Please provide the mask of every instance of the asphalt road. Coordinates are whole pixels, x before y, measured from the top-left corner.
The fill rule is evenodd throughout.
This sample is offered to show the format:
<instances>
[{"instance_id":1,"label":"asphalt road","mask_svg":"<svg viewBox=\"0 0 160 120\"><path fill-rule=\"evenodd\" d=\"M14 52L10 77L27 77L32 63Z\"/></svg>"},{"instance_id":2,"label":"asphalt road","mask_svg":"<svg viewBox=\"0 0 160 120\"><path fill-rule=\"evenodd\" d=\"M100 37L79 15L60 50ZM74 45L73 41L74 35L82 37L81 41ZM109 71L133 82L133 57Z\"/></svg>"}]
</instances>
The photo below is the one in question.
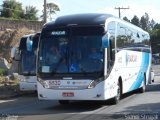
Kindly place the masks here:
<instances>
[{"instance_id":1,"label":"asphalt road","mask_svg":"<svg viewBox=\"0 0 160 120\"><path fill-rule=\"evenodd\" d=\"M145 93L138 93L137 91L127 94L124 95L122 100L116 105L112 105L108 103L102 102L92 102L94 101L82 102L79 101L75 102L71 102L70 104L66 105L61 105L56 101L40 101L38 100L36 95L31 95L14 98L6 100L0 100L0 120L4 118L6 118L9 120L63 120L92 120L119 119L128 119L133 120L137 119L148 120L159 120L160 118L160 76L158 75L158 71L160 71L160 66L155 66L152 68L156 71L155 82L152 84L147 86L147 89Z\"/></svg>"}]
</instances>

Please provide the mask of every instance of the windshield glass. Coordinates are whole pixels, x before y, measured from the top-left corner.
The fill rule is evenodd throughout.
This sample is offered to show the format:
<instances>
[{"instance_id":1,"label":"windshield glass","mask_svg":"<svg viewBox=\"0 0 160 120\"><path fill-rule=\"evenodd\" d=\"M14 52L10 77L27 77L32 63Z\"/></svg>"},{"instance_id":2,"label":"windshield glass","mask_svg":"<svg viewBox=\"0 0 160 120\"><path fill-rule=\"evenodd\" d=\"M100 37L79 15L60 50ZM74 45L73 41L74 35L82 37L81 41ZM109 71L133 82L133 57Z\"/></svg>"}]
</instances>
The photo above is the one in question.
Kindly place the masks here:
<instances>
[{"instance_id":1,"label":"windshield glass","mask_svg":"<svg viewBox=\"0 0 160 120\"><path fill-rule=\"evenodd\" d=\"M21 74L35 74L36 72L36 56L34 52L35 51L31 51L31 52L26 50L22 50L21 53Z\"/></svg>"},{"instance_id":2,"label":"windshield glass","mask_svg":"<svg viewBox=\"0 0 160 120\"><path fill-rule=\"evenodd\" d=\"M72 27L74 28L66 29L67 28L62 29L58 29L47 31L41 34L40 53L39 62L39 71L43 73L83 73L102 72L103 70L103 58L102 41L103 31L104 31L103 27L85 27L87 28L81 27Z\"/></svg>"}]
</instances>

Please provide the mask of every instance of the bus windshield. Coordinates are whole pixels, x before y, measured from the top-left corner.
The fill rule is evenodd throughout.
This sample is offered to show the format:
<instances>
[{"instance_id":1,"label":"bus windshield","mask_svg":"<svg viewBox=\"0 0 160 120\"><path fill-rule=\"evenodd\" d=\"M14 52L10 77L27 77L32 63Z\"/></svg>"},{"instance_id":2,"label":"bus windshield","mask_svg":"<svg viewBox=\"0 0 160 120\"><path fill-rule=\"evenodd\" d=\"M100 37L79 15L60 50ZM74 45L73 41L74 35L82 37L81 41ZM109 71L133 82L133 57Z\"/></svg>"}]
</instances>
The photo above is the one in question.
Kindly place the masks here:
<instances>
[{"instance_id":1,"label":"bus windshield","mask_svg":"<svg viewBox=\"0 0 160 120\"><path fill-rule=\"evenodd\" d=\"M102 39L104 28L102 27L73 27L71 28L55 29L47 31L45 31L41 34L39 64L39 71L43 73L88 73L99 72L103 72L103 58Z\"/></svg>"},{"instance_id":2,"label":"bus windshield","mask_svg":"<svg viewBox=\"0 0 160 120\"><path fill-rule=\"evenodd\" d=\"M21 64L20 62L21 66L21 74L26 74L30 75L30 74L34 75L36 72L36 56L34 52L35 51L31 51L31 52L26 50L22 50L21 53Z\"/></svg>"}]
</instances>

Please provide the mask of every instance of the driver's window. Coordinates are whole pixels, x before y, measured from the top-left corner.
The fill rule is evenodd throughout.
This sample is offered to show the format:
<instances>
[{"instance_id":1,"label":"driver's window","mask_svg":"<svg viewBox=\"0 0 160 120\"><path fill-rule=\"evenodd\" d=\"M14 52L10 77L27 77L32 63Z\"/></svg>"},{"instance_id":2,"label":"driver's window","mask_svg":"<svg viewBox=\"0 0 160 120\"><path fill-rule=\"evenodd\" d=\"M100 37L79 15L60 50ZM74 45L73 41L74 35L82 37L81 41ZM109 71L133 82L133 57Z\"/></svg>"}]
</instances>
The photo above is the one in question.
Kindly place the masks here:
<instances>
[{"instance_id":1,"label":"driver's window","mask_svg":"<svg viewBox=\"0 0 160 120\"><path fill-rule=\"evenodd\" d=\"M113 21L109 23L107 28L109 36L110 46L109 44L108 54L109 56L108 57L113 65L114 61L115 61L115 32L116 28L115 30L116 25L115 22L114 23Z\"/></svg>"}]
</instances>

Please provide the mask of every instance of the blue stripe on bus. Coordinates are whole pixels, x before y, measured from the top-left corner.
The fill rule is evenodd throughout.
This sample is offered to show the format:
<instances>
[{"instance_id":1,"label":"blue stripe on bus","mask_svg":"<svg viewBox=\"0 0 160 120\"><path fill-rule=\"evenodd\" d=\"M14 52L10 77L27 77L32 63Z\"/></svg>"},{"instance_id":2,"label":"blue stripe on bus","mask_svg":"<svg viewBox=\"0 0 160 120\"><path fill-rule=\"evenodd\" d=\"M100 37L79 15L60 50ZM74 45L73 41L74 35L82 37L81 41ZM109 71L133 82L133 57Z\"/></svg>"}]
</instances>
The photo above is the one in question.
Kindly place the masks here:
<instances>
[{"instance_id":1,"label":"blue stripe on bus","mask_svg":"<svg viewBox=\"0 0 160 120\"><path fill-rule=\"evenodd\" d=\"M129 89L129 91L128 92L136 89L140 87L144 79L144 72L146 72L148 68L149 64L149 53L142 53L142 60L141 67L138 73L136 80Z\"/></svg>"}]
</instances>

